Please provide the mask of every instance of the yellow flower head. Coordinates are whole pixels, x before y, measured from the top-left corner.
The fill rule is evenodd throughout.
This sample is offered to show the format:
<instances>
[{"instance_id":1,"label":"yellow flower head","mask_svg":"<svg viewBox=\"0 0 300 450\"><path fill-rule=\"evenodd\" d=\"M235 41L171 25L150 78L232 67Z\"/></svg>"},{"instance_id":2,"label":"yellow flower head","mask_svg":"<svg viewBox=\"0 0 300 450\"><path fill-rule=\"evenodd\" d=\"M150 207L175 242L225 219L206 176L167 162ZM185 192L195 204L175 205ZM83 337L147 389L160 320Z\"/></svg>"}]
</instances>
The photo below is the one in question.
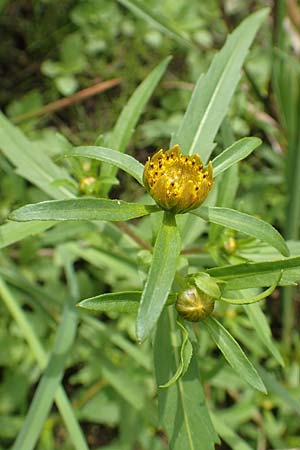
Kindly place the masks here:
<instances>
[{"instance_id":1,"label":"yellow flower head","mask_svg":"<svg viewBox=\"0 0 300 450\"><path fill-rule=\"evenodd\" d=\"M211 161L205 169L198 155L187 156L182 153L178 144L167 151L159 150L146 162L144 169L144 185L147 190L161 208L177 213L183 213L196 208L204 201L213 185L212 168Z\"/></svg>"}]
</instances>

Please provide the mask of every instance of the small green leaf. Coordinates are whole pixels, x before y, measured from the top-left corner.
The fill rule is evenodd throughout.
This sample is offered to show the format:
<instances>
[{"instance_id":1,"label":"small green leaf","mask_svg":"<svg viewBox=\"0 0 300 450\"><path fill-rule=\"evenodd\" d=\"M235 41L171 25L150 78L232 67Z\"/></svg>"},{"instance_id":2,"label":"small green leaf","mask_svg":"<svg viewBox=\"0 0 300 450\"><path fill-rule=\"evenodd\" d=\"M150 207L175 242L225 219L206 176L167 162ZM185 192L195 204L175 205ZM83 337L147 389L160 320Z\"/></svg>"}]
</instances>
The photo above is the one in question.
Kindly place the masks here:
<instances>
[{"instance_id":1,"label":"small green leaf","mask_svg":"<svg viewBox=\"0 0 300 450\"><path fill-rule=\"evenodd\" d=\"M121 221L125 221L135 218L144 216L160 210L155 206L142 205L135 203L130 203L119 200L84 198L73 199L75 200L48 201L27 205L16 210L9 215L10 220L19 221L29 221L33 220L48 221L81 220Z\"/></svg>"},{"instance_id":2,"label":"small green leaf","mask_svg":"<svg viewBox=\"0 0 300 450\"><path fill-rule=\"evenodd\" d=\"M143 174L144 166L131 156L109 148L94 146L87 146L85 147L76 147L71 151L64 155L64 157L84 157L94 159L111 164L123 170L133 177L143 186Z\"/></svg>"},{"instance_id":3,"label":"small green leaf","mask_svg":"<svg viewBox=\"0 0 300 450\"><path fill-rule=\"evenodd\" d=\"M206 294L214 298L219 298L221 294L219 287L217 283L214 279L214 278L210 277L207 273L203 272L204 273L199 273L196 275L192 277L197 287Z\"/></svg>"},{"instance_id":4,"label":"small green leaf","mask_svg":"<svg viewBox=\"0 0 300 450\"><path fill-rule=\"evenodd\" d=\"M180 250L180 238L174 216L169 213L165 213L163 222L157 236L151 266L141 300L137 320L137 339L142 342L148 335L155 325L162 311L168 297L175 274L177 264L177 260Z\"/></svg>"},{"instance_id":5,"label":"small green leaf","mask_svg":"<svg viewBox=\"0 0 300 450\"><path fill-rule=\"evenodd\" d=\"M231 290L252 288L253 286L260 287L267 286L277 282L278 278L281 274L281 270L283 273L279 285L289 285L295 283L295 281L300 281L300 257L292 257L283 259L264 262L250 262L219 267L208 269L207 273L216 278L226 281L226 289Z\"/></svg>"},{"instance_id":6,"label":"small green leaf","mask_svg":"<svg viewBox=\"0 0 300 450\"><path fill-rule=\"evenodd\" d=\"M256 370L243 351L237 342L227 330L213 317L209 317L201 322L206 329L215 343L219 348L227 361L236 372L247 382L252 386L263 393L267 393L266 389L261 379Z\"/></svg>"},{"instance_id":7,"label":"small green leaf","mask_svg":"<svg viewBox=\"0 0 300 450\"><path fill-rule=\"evenodd\" d=\"M78 303L77 306L81 309L97 313L104 312L115 312L122 313L127 312L129 313L138 311L140 301L142 295L142 291L124 291L120 292L110 293L105 293L97 296L85 299ZM173 294L169 294L166 305L169 305L175 303L177 295Z\"/></svg>"},{"instance_id":8,"label":"small green leaf","mask_svg":"<svg viewBox=\"0 0 300 450\"><path fill-rule=\"evenodd\" d=\"M241 139L233 144L212 160L213 170L213 176L216 177L228 169L234 164L245 158L255 150L262 142L259 138L253 137L248 137Z\"/></svg>"},{"instance_id":9,"label":"small green leaf","mask_svg":"<svg viewBox=\"0 0 300 450\"><path fill-rule=\"evenodd\" d=\"M191 343L189 339L189 335L188 332L180 322L177 322L178 326L181 328L183 337L180 353L180 363L175 373L168 382L159 386L161 388L167 388L176 382L179 378L185 374L189 366L192 356L193 352L193 348Z\"/></svg>"},{"instance_id":10,"label":"small green leaf","mask_svg":"<svg viewBox=\"0 0 300 450\"><path fill-rule=\"evenodd\" d=\"M213 207L201 207L191 212L203 219L246 234L256 238L267 243L278 250L283 256L289 256L289 250L283 238L277 230L269 224L261 220L249 215L229 208Z\"/></svg>"},{"instance_id":11,"label":"small green leaf","mask_svg":"<svg viewBox=\"0 0 300 450\"><path fill-rule=\"evenodd\" d=\"M264 291L257 295L251 297L239 299L232 298L232 299L221 296L219 299L220 300L224 302L233 304L238 305L248 305L256 303L264 299L272 294L276 288L282 276L282 273L281 273L276 283Z\"/></svg>"}]
</instances>

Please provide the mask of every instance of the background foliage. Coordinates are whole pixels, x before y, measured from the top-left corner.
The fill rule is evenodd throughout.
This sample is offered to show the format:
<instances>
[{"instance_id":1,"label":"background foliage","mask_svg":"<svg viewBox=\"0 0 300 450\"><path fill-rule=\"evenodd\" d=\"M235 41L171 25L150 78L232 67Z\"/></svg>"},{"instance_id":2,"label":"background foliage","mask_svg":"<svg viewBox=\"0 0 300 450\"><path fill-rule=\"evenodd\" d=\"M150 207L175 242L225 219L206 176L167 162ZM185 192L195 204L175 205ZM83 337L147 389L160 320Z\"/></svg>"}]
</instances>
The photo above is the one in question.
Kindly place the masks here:
<instances>
[{"instance_id":1,"label":"background foliage","mask_svg":"<svg viewBox=\"0 0 300 450\"><path fill-rule=\"evenodd\" d=\"M178 128L200 73L205 72L230 31L252 12L264 6L271 6L270 14L260 30L245 63L241 79L217 138L216 154L237 139L249 135L260 137L264 144L246 160L226 171L221 181L227 189L219 190L217 204L236 209L271 223L286 237L292 258L300 255L299 232L299 137L300 105L299 78L299 24L300 8L298 2L232 1L111 1L97 0L56 2L41 0L34 2L0 1L1 67L0 107L12 123L0 116L0 186L1 192L0 271L1 348L0 427L0 444L3 449L11 447L21 429L31 430L18 438L26 450L34 447L34 438L38 439L36 449L167 449L166 438L158 423L156 389L149 341L137 346L135 339L135 315L129 312L118 313L109 310L94 317L75 310L73 305L81 299L109 292L142 289L151 256L150 251L161 220L160 213L144 219L128 223L83 222L51 223L5 223L10 211L25 204L55 198L106 194L113 183L110 197L130 201L146 202L144 190L131 178L88 159L57 159L74 145L85 146L91 144L120 147L143 163L148 155L159 147L167 148L171 137ZM241 344L267 387L268 396L251 388L222 359L208 333L201 330L201 344L198 348L204 390L214 426L222 438L217 448L250 449L300 448L299 295L298 286L275 290L261 308L256 304L248 306L219 305L215 315ZM185 251L180 258L180 267L208 268L211 275L219 277L217 265L278 260L279 252L255 239L213 223L209 228L199 219L194 226L182 223ZM113 128L126 103L139 84L170 54L174 57L147 105L128 146L122 128ZM242 288L266 286L254 267L251 280L228 273L226 278ZM287 272L290 281L300 280L299 266ZM98 180L100 172L102 183L85 183L86 178ZM193 416L192 398L186 410ZM167 343L165 334L154 341ZM162 381L166 383L165 368L161 367ZM21 134L11 123L20 126ZM248 295L257 295L257 288ZM215 326L209 322L204 328ZM50 363L44 371L50 354Z\"/></svg>"}]
</instances>

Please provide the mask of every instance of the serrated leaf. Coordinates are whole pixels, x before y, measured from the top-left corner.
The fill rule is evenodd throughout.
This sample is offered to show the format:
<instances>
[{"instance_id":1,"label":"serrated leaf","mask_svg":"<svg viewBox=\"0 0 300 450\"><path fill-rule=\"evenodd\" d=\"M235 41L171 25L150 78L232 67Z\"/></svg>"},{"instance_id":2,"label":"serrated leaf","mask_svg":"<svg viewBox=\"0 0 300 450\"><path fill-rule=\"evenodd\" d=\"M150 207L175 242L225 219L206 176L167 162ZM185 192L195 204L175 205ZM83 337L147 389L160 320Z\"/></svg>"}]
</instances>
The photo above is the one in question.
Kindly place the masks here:
<instances>
[{"instance_id":1,"label":"serrated leaf","mask_svg":"<svg viewBox=\"0 0 300 450\"><path fill-rule=\"evenodd\" d=\"M13 211L8 218L15 221L30 221L34 220L45 221L84 220L119 221L124 221L144 216L160 210L155 206L142 205L135 203L129 203L121 200L117 200L85 198L77 198L77 199L54 201L47 201L34 204L30 204Z\"/></svg>"},{"instance_id":2,"label":"serrated leaf","mask_svg":"<svg viewBox=\"0 0 300 450\"><path fill-rule=\"evenodd\" d=\"M163 222L160 228L155 244L152 262L142 296L137 319L137 339L142 342L149 334L155 325L160 315L167 300L174 278L177 264L177 260L180 250L180 238L176 223L173 214L165 213Z\"/></svg>"},{"instance_id":3,"label":"serrated leaf","mask_svg":"<svg viewBox=\"0 0 300 450\"><path fill-rule=\"evenodd\" d=\"M184 152L189 154L198 153L205 164L208 160L214 145L214 140L221 123L225 116L229 104L239 80L242 66L248 52L250 46L260 26L265 19L268 13L269 9L263 9L250 16L239 25L227 39L225 45L214 58L212 63L209 69L205 75L201 75L194 90L191 100L180 127L173 137L171 146L179 144Z\"/></svg>"},{"instance_id":4,"label":"serrated leaf","mask_svg":"<svg viewBox=\"0 0 300 450\"><path fill-rule=\"evenodd\" d=\"M228 169L234 164L240 161L245 158L255 150L262 143L261 139L254 137L247 137L239 140L226 149L216 157L212 160L213 170L213 174L214 178L216 177Z\"/></svg>"},{"instance_id":5,"label":"serrated leaf","mask_svg":"<svg viewBox=\"0 0 300 450\"><path fill-rule=\"evenodd\" d=\"M267 243L278 250L283 256L289 256L289 250L283 238L277 230L268 223L249 215L229 208L213 207L201 207L191 212L205 220L247 234Z\"/></svg>"},{"instance_id":6,"label":"serrated leaf","mask_svg":"<svg viewBox=\"0 0 300 450\"><path fill-rule=\"evenodd\" d=\"M261 379L256 370L232 335L213 317L208 317L201 322L201 323L210 335L213 340L223 354L225 358L232 368L249 384L256 389L264 393L267 393L266 389Z\"/></svg>"},{"instance_id":7,"label":"serrated leaf","mask_svg":"<svg viewBox=\"0 0 300 450\"><path fill-rule=\"evenodd\" d=\"M176 322L181 329L183 337L180 352L180 362L176 371L174 375L165 384L161 384L158 388L167 388L176 382L179 378L185 374L189 366L192 356L193 352L193 348L191 343L189 339L189 335L188 332L180 322Z\"/></svg>"},{"instance_id":8,"label":"serrated leaf","mask_svg":"<svg viewBox=\"0 0 300 450\"><path fill-rule=\"evenodd\" d=\"M143 174L144 166L131 156L109 148L94 146L86 146L84 147L77 147L63 156L68 157L84 157L94 159L111 164L123 170L133 177L143 186Z\"/></svg>"}]
</instances>

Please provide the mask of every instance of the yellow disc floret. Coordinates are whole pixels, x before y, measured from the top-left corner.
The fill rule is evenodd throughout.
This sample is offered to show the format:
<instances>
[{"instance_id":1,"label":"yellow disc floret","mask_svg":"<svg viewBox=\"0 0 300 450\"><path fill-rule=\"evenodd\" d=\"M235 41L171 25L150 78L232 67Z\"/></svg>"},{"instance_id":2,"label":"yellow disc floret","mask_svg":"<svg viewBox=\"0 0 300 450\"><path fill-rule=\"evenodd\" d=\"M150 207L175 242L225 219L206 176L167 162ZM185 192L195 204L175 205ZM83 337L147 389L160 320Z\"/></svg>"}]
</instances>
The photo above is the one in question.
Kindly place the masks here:
<instances>
[{"instance_id":1,"label":"yellow disc floret","mask_svg":"<svg viewBox=\"0 0 300 450\"><path fill-rule=\"evenodd\" d=\"M196 208L204 201L213 185L212 166L211 161L205 169L198 155L187 156L181 152L179 145L176 145L169 150L164 152L162 149L155 153L146 163L144 169L144 183L147 190L161 208L177 213L183 213Z\"/></svg>"}]
</instances>

